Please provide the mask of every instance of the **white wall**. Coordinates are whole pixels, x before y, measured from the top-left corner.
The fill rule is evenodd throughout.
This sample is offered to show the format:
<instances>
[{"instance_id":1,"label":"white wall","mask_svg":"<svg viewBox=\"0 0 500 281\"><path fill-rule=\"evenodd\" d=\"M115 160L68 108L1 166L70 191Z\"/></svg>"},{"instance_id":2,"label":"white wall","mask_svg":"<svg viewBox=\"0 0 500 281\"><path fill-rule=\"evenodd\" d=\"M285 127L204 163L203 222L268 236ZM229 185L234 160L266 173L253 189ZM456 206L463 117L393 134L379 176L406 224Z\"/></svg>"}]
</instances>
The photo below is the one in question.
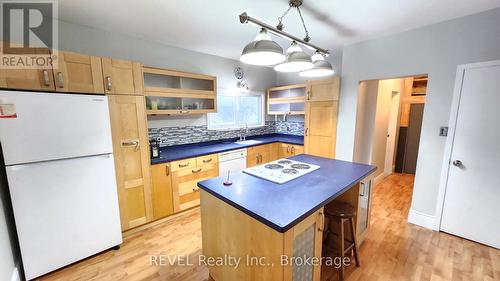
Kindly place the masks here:
<instances>
[{"instance_id":1,"label":"white wall","mask_svg":"<svg viewBox=\"0 0 500 281\"><path fill-rule=\"evenodd\" d=\"M408 76L416 74L429 74L428 94L425 108L412 206L412 210L432 218L435 214L443 153L446 138L438 136L439 127L448 125L450 108L457 67L460 64L500 59L500 9L494 9L486 12L425 27L384 38L364 42L345 47L343 53L341 96L337 137L337 158L349 160L353 158L356 111L359 81L365 80Z\"/></svg>"},{"instance_id":2,"label":"white wall","mask_svg":"<svg viewBox=\"0 0 500 281\"><path fill-rule=\"evenodd\" d=\"M272 68L264 67L256 67L245 65L236 60L200 53L137 38L122 34L111 33L106 31L76 24L59 21L59 49L95 55L139 61L148 66L172 69L183 71L199 73L217 76L218 91L228 91L234 89L237 81L233 73L234 67L239 66L244 70L245 80L253 91L263 91L269 87L276 85L276 73ZM161 117L149 118L149 127L200 125L206 125L206 115L195 115L187 117Z\"/></svg>"}]
</instances>

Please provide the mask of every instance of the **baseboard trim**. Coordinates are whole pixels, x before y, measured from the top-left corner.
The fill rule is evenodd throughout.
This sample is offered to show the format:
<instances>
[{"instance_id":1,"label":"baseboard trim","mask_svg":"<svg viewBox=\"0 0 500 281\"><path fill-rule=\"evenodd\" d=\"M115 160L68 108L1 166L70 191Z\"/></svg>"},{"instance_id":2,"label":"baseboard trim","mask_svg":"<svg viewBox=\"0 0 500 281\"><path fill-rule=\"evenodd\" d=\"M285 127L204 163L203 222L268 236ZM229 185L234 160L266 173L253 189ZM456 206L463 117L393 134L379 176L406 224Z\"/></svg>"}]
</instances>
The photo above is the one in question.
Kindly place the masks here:
<instances>
[{"instance_id":1,"label":"baseboard trim","mask_svg":"<svg viewBox=\"0 0 500 281\"><path fill-rule=\"evenodd\" d=\"M11 277L10 281L20 281L21 279L19 273L18 267L14 267Z\"/></svg>"},{"instance_id":2,"label":"baseboard trim","mask_svg":"<svg viewBox=\"0 0 500 281\"><path fill-rule=\"evenodd\" d=\"M383 173L380 174L374 178L374 182L373 186L375 186L379 184L384 178L385 180L386 175Z\"/></svg>"},{"instance_id":3,"label":"baseboard trim","mask_svg":"<svg viewBox=\"0 0 500 281\"><path fill-rule=\"evenodd\" d=\"M438 231L439 229L437 221L435 216L430 215L420 212L414 210L410 210L409 213L408 218L408 222L413 224L433 230Z\"/></svg>"}]
</instances>

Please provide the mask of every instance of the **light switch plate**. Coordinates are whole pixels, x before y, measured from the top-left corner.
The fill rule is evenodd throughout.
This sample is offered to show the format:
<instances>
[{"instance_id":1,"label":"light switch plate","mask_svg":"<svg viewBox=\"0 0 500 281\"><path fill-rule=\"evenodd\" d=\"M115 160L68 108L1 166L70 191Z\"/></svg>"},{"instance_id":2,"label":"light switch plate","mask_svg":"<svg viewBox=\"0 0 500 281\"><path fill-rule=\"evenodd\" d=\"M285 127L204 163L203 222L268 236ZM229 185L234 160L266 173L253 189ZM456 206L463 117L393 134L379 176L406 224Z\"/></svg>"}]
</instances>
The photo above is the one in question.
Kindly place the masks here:
<instances>
[{"instance_id":1,"label":"light switch plate","mask_svg":"<svg viewBox=\"0 0 500 281\"><path fill-rule=\"evenodd\" d=\"M448 134L448 127L440 127L439 136L447 136Z\"/></svg>"}]
</instances>

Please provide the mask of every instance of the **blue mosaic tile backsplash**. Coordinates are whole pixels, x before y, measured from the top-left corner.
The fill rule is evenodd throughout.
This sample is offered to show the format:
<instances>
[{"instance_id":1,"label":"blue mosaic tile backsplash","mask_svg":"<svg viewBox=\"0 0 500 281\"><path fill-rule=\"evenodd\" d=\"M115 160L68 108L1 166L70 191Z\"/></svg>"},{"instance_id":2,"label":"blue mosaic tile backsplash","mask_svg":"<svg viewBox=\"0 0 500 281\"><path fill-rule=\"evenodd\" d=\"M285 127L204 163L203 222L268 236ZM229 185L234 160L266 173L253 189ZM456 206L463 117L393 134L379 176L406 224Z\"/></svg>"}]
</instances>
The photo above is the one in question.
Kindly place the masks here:
<instances>
[{"instance_id":1,"label":"blue mosaic tile backsplash","mask_svg":"<svg viewBox=\"0 0 500 281\"><path fill-rule=\"evenodd\" d=\"M186 126L184 127L172 127L150 128L148 130L149 138L159 138L161 141L159 146L169 146L194 143L234 138L238 138L241 130L230 130L224 131L208 130L207 126ZM265 134L280 133L294 135L304 135L304 122L266 121L265 126L256 128L249 128L249 132L247 136L263 135Z\"/></svg>"}]
</instances>

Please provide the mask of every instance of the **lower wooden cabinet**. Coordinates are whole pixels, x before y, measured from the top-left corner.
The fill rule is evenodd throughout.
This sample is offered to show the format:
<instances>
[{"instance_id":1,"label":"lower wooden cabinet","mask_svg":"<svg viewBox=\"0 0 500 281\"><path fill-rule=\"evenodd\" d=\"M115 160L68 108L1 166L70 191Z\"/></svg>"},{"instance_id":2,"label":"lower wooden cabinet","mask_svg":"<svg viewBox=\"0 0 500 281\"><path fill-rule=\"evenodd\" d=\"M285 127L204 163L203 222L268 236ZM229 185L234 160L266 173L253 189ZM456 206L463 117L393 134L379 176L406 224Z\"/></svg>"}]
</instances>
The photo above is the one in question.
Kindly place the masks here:
<instances>
[{"instance_id":1,"label":"lower wooden cabinet","mask_svg":"<svg viewBox=\"0 0 500 281\"><path fill-rule=\"evenodd\" d=\"M293 145L284 143L280 143L279 150L279 158L286 158L300 154L303 154L304 152L304 147L299 145Z\"/></svg>"},{"instance_id":2,"label":"lower wooden cabinet","mask_svg":"<svg viewBox=\"0 0 500 281\"><path fill-rule=\"evenodd\" d=\"M120 96L108 95L115 164L116 176L119 200L121 221L122 230L124 231L146 223L153 220L153 211L151 199L151 185L149 155L149 144L148 140L144 98L141 96Z\"/></svg>"},{"instance_id":3,"label":"lower wooden cabinet","mask_svg":"<svg viewBox=\"0 0 500 281\"><path fill-rule=\"evenodd\" d=\"M266 163L271 161L271 153L273 146L273 144L267 144L263 145L255 146L247 148L247 168L248 168Z\"/></svg>"},{"instance_id":4,"label":"lower wooden cabinet","mask_svg":"<svg viewBox=\"0 0 500 281\"><path fill-rule=\"evenodd\" d=\"M173 206L174 212L182 211L194 207L199 206L200 200L199 188L196 184L200 181L219 176L218 161L218 154L210 154L212 155L201 156L196 158L192 158L171 162L172 174L172 180Z\"/></svg>"},{"instance_id":5,"label":"lower wooden cabinet","mask_svg":"<svg viewBox=\"0 0 500 281\"><path fill-rule=\"evenodd\" d=\"M170 163L162 163L162 164L151 165L152 187L152 196L153 210L154 220L169 216L174 213L173 201L173 197L171 177L171 172Z\"/></svg>"}]
</instances>

